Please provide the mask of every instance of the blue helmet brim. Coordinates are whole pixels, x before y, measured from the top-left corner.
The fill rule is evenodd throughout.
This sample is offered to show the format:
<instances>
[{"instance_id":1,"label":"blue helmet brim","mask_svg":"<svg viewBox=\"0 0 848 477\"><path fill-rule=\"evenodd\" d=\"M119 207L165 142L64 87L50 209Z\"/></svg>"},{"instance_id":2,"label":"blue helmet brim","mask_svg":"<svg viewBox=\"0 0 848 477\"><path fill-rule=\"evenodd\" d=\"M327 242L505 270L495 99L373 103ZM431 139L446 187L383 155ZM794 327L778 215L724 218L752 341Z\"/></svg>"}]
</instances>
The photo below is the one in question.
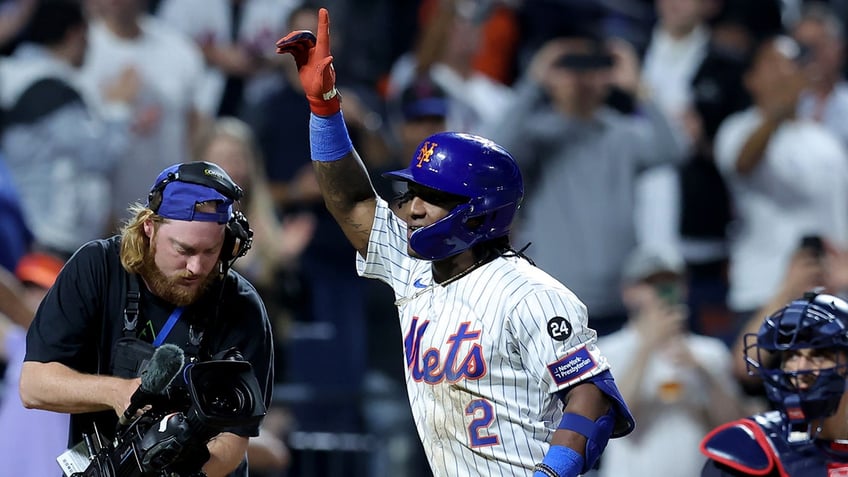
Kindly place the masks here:
<instances>
[{"instance_id":1,"label":"blue helmet brim","mask_svg":"<svg viewBox=\"0 0 848 477\"><path fill-rule=\"evenodd\" d=\"M412 174L408 167L400 170L391 171L381 174L382 177L401 181L410 181L414 182Z\"/></svg>"}]
</instances>

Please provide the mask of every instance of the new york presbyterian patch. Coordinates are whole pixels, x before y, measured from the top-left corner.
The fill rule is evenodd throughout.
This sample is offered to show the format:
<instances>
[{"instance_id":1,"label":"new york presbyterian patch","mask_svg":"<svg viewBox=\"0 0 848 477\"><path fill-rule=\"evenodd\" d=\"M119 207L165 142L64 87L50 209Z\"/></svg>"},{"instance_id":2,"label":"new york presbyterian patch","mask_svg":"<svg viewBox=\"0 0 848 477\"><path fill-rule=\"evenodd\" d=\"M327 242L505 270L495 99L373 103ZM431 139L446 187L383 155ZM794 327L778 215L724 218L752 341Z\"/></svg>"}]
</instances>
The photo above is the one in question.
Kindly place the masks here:
<instances>
[{"instance_id":1,"label":"new york presbyterian patch","mask_svg":"<svg viewBox=\"0 0 848 477\"><path fill-rule=\"evenodd\" d=\"M547 366L556 384L560 386L567 384L575 380L596 368L597 364L592 357L589 351L583 345L581 347L552 364Z\"/></svg>"}]
</instances>

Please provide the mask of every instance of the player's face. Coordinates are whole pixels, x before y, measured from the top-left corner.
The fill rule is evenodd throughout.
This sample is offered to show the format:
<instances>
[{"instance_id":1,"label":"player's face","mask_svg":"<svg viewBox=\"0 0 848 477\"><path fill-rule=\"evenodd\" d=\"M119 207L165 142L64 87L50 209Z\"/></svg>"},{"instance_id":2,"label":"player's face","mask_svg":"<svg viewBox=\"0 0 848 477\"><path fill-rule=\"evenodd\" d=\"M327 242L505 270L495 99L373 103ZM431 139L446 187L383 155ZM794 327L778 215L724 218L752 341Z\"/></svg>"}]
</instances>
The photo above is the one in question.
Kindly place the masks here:
<instances>
[{"instance_id":1,"label":"player's face","mask_svg":"<svg viewBox=\"0 0 848 477\"><path fill-rule=\"evenodd\" d=\"M467 202L467 198L447 193L413 183L408 183L408 195L409 199L404 205L401 210L406 212L408 228L407 239L411 236L414 231L432 224L448 215L453 208L462 203ZM408 252L411 256L421 258L409 247Z\"/></svg>"},{"instance_id":2,"label":"player's face","mask_svg":"<svg viewBox=\"0 0 848 477\"><path fill-rule=\"evenodd\" d=\"M840 353L834 350L805 348L805 349L792 350L784 352L781 357L781 367L784 372L795 372L800 373L790 378L792 383L800 390L805 390L811 387L822 370L829 369L836 367L840 358Z\"/></svg>"},{"instance_id":3,"label":"player's face","mask_svg":"<svg viewBox=\"0 0 848 477\"><path fill-rule=\"evenodd\" d=\"M194 302L203 292L213 279L224 238L224 226L213 222L204 222L167 220L155 226L152 221L145 222L145 232L150 239L150 248L146 257L142 274L147 284L155 294L176 305L186 305Z\"/></svg>"}]
</instances>

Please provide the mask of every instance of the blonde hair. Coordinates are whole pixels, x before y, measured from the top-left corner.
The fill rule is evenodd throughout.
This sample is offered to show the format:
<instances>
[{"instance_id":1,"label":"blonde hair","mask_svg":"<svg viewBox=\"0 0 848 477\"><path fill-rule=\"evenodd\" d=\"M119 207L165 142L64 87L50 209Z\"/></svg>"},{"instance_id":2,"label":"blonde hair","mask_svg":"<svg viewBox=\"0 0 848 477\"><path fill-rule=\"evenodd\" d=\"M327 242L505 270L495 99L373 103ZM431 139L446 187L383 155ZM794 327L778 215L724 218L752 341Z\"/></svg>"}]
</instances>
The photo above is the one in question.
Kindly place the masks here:
<instances>
[{"instance_id":1,"label":"blonde hair","mask_svg":"<svg viewBox=\"0 0 848 477\"><path fill-rule=\"evenodd\" d=\"M245 198L241 200L240 208L251 221L269 221L276 222L276 213L265 170L264 161L253 131L249 124L238 118L225 116L216 119L202 132L193 152L195 160L206 160L206 152L214 140L221 138L228 138L234 140L242 146L246 153L248 177L250 184L238 184L245 190Z\"/></svg>"},{"instance_id":2,"label":"blonde hair","mask_svg":"<svg viewBox=\"0 0 848 477\"><path fill-rule=\"evenodd\" d=\"M150 242L144 230L144 223L148 220L153 220L154 227L163 222L164 218L156 214L150 209L139 203L134 203L127 209L131 212L132 217L126 220L122 225L120 230L121 240L120 258L122 266L130 273L140 273Z\"/></svg>"},{"instance_id":3,"label":"blonde hair","mask_svg":"<svg viewBox=\"0 0 848 477\"><path fill-rule=\"evenodd\" d=\"M245 202L249 202L253 194L247 191L259 187L265 187L264 182L268 179L264 178L264 161L254 133L249 124L238 118L226 116L218 118L211 122L206 123L193 147L193 157L197 160L204 160L209 147L218 138L228 138L233 140L243 148L247 157L247 168L250 184L239 184L246 192ZM246 203L244 207L249 207Z\"/></svg>"},{"instance_id":4,"label":"blonde hair","mask_svg":"<svg viewBox=\"0 0 848 477\"><path fill-rule=\"evenodd\" d=\"M277 216L266 173L263 158L253 131L249 124L238 118L225 116L217 118L209 124L200 135L193 150L195 160L207 160L206 155L210 146L216 139L223 138L231 139L239 143L246 153L247 169L250 184L239 184L245 191L245 198L241 200L240 209L247 217L254 232L254 240L251 253L237 262L235 266L244 272L251 271L249 279L264 284L271 282L275 268L280 264L280 234L281 226Z\"/></svg>"}]
</instances>

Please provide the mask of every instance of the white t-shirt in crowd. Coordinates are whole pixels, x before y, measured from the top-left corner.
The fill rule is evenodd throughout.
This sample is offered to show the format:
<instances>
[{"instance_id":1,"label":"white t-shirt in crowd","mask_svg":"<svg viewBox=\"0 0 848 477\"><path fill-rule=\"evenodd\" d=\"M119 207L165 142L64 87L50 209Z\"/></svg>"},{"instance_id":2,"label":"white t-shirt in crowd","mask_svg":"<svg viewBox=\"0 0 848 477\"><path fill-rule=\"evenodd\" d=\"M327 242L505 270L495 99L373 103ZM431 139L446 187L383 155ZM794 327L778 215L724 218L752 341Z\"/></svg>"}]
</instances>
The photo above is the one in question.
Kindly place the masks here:
<instances>
[{"instance_id":1,"label":"white t-shirt in crowd","mask_svg":"<svg viewBox=\"0 0 848 477\"><path fill-rule=\"evenodd\" d=\"M633 477L652 476L699 477L705 460L699 449L700 440L710 431L698 411L710 394L705 381L696 371L678 366L660 352L654 354L648 363L639 391L641 400L635 417L637 424L633 434L624 439L614 439L609 442L601 462L600 477ZM730 396L737 392L732 376L732 359L726 344L715 338L698 335L689 335L685 339L693 355L703 368L712 374L715 381L723 384ZM626 326L622 330L598 339L599 348L603 350L615 375L620 376L626 375L639 346L638 335L632 327Z\"/></svg>"},{"instance_id":2,"label":"white t-shirt in crowd","mask_svg":"<svg viewBox=\"0 0 848 477\"><path fill-rule=\"evenodd\" d=\"M710 31L700 25L683 38L674 38L658 26L653 32L644 60L642 70L643 81L651 91L651 100L668 116L669 122L678 123L683 112L692 107L692 81L706 54ZM634 218L638 243L650 248L671 249L683 253L680 232L681 196L678 168L670 164L652 168L639 175L635 183L635 203Z\"/></svg>"},{"instance_id":3,"label":"white t-shirt in crowd","mask_svg":"<svg viewBox=\"0 0 848 477\"><path fill-rule=\"evenodd\" d=\"M745 176L736 173L735 164L744 143L761 123L761 115L754 107L727 117L718 131L715 146L716 162L727 182L734 205L736 222L730 232L730 285L729 304L733 310L750 311L762 305L776 292L791 257L804 235L813 234L822 236L838 245L845 245L848 232L848 155L839 140L823 126L809 120L794 120L785 122L774 132L766 149L765 156L752 172Z\"/></svg>"},{"instance_id":4,"label":"white t-shirt in crowd","mask_svg":"<svg viewBox=\"0 0 848 477\"><path fill-rule=\"evenodd\" d=\"M232 0L163 0L158 7L157 16L169 25L186 34L199 44L229 45L233 43L233 24L231 6ZM298 0L244 0L235 42L259 57L276 57L275 42L288 33L287 22L292 11L302 2ZM218 68L206 65L202 82L198 85L199 97L199 109L207 114L213 115L217 113L226 81L224 73ZM245 94L253 96L260 94L253 89L260 88L271 79L282 80L282 76L276 71L269 70L247 79L245 86Z\"/></svg>"},{"instance_id":5,"label":"white t-shirt in crowd","mask_svg":"<svg viewBox=\"0 0 848 477\"><path fill-rule=\"evenodd\" d=\"M848 148L848 121L844 121L848 114L848 82L840 81L826 98L822 100L816 97L812 92L806 91L800 97L797 110L799 117L812 119L823 125L837 136L844 145Z\"/></svg>"},{"instance_id":6,"label":"white t-shirt in crowd","mask_svg":"<svg viewBox=\"0 0 848 477\"><path fill-rule=\"evenodd\" d=\"M117 218L123 218L130 203L137 201L145 202L149 190L160 171L173 164L190 161L189 126L192 112L197 111L198 87L203 75L203 58L197 46L185 35L164 25L154 17L144 17L140 22L142 32L137 38L129 40L117 37L101 21L90 24L89 44L80 80L95 99L103 102L103 86L114 81L128 68L134 68L139 75L142 86L133 108L136 118L153 118L148 130L142 131L136 128L127 155L119 160L114 179L113 212Z\"/></svg>"}]
</instances>

